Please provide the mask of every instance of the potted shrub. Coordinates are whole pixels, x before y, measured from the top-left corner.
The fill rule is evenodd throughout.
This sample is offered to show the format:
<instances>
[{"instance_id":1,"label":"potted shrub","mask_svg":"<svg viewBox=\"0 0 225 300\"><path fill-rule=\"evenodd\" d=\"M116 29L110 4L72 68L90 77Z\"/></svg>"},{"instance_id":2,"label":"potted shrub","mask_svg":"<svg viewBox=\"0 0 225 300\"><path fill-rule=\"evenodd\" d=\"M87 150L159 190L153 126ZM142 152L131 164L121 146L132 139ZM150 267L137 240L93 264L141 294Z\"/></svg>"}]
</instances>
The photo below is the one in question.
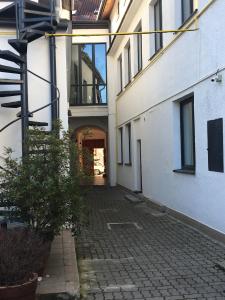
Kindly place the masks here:
<instances>
[{"instance_id":1,"label":"potted shrub","mask_svg":"<svg viewBox=\"0 0 225 300\"><path fill-rule=\"evenodd\" d=\"M43 258L46 252L47 244L36 234L24 229L17 230L0 230L0 235L0 300L35 300L35 294L37 286L38 272L42 267L43 263Z\"/></svg>"},{"instance_id":2,"label":"potted shrub","mask_svg":"<svg viewBox=\"0 0 225 300\"><path fill-rule=\"evenodd\" d=\"M37 274L43 272L44 266L47 259L50 248L49 246L54 236L58 234L63 226L69 226L75 234L79 232L81 227L86 221L86 217L84 201L84 187L79 186L89 179L82 170L80 163L80 156L85 157L77 148L69 132L62 132L61 123L57 122L54 127L53 131L47 134L44 130L36 128L28 132L28 137L26 142L27 148L27 155L22 158L14 158L12 149L6 149L3 168L0 172L0 207L9 208L9 218L18 218L26 224L26 230L0 230L0 300L35 300L34 296L37 285ZM90 158L86 156L87 161Z\"/></svg>"},{"instance_id":3,"label":"potted shrub","mask_svg":"<svg viewBox=\"0 0 225 300\"><path fill-rule=\"evenodd\" d=\"M81 154L77 149L74 141L72 141L70 133L62 132L61 123L57 121L52 132L47 134L43 129L36 128L28 132L27 147L27 155L22 159L14 159L12 149L7 149L4 161L4 170L0 171L1 195L0 206L7 207L16 207L16 210L12 210L12 214L15 214L23 220L29 228L46 240L52 240L60 231L63 225L68 224L76 234L85 219L83 194L84 188L80 188L80 183L88 178L82 172L79 158ZM59 139L59 132L62 133Z\"/></svg>"}]
</instances>

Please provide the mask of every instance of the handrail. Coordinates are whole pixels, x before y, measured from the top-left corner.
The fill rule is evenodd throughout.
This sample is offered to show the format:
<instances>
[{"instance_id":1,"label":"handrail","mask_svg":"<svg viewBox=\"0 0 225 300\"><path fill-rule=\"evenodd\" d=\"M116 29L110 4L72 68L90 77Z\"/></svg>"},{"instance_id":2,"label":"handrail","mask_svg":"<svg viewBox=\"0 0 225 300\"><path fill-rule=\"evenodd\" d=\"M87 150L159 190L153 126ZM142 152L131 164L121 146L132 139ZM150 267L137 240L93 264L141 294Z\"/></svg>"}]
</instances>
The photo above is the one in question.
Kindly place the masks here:
<instances>
[{"instance_id":1,"label":"handrail","mask_svg":"<svg viewBox=\"0 0 225 300\"><path fill-rule=\"evenodd\" d=\"M31 74L40 79L46 82L46 83L50 83L49 84L54 86L57 90L58 94L58 97L56 97L60 99L60 90L59 89L55 84L41 76L28 69L27 68L27 72L31 73Z\"/></svg>"},{"instance_id":2,"label":"handrail","mask_svg":"<svg viewBox=\"0 0 225 300\"><path fill-rule=\"evenodd\" d=\"M48 83L49 84L53 85L57 90L58 95L56 99L55 99L50 103L43 106L30 112L29 113L28 115L25 115L17 118L10 122L0 129L0 133L2 132L10 126L20 120L26 117L29 117L30 113L31 114L33 114L46 108L54 104L60 100L60 91L58 87L50 81L39 75L28 69L25 70L30 73L34 76Z\"/></svg>"},{"instance_id":3,"label":"handrail","mask_svg":"<svg viewBox=\"0 0 225 300\"><path fill-rule=\"evenodd\" d=\"M24 118L29 116L31 114L35 113L44 109L54 104L54 103L59 101L59 98L54 99L51 103L50 103L43 106L33 111L29 112L29 114L27 115L22 116L17 118L18 119L15 119L9 123L5 125L5 126L0 129L0 133L4 131L6 129L11 125Z\"/></svg>"}]
</instances>

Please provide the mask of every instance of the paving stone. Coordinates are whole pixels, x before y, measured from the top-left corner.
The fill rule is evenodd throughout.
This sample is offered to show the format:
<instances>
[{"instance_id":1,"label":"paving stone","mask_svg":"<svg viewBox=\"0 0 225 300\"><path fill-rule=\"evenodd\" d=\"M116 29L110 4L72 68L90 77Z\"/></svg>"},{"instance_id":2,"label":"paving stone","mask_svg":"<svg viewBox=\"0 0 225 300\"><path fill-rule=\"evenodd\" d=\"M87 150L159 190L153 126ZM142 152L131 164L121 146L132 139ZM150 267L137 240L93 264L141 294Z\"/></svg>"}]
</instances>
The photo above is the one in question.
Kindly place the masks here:
<instances>
[{"instance_id":1,"label":"paving stone","mask_svg":"<svg viewBox=\"0 0 225 300\"><path fill-rule=\"evenodd\" d=\"M225 299L225 271L215 267L216 263L223 261L225 256L225 249L222 245L217 243L167 214L160 214L156 217L150 213L152 209L143 202L133 204L124 198L125 192L117 188L100 190L94 190L88 194L87 201L90 208L90 225L82 232L77 241L77 254L79 258L79 265L81 276L81 288L83 299L92 300L151 300L163 300L196 299L200 300L213 299ZM111 223L138 224L141 230L134 226L117 226L110 231L106 225Z\"/></svg>"},{"instance_id":2,"label":"paving stone","mask_svg":"<svg viewBox=\"0 0 225 300\"><path fill-rule=\"evenodd\" d=\"M125 200L126 199L132 203L138 203L143 202L143 199L142 199L138 197L133 196L135 195L130 194L126 194L125 196Z\"/></svg>"}]
</instances>

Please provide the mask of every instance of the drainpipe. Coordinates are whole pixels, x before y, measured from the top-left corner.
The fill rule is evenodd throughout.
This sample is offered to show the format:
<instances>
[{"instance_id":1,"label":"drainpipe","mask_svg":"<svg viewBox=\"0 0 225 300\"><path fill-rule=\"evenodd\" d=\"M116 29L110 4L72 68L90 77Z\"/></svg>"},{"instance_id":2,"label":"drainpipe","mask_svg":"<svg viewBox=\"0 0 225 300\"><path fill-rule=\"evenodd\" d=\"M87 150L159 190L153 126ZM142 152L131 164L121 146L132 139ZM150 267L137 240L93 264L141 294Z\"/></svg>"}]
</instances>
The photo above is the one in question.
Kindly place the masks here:
<instances>
[{"instance_id":1,"label":"drainpipe","mask_svg":"<svg viewBox=\"0 0 225 300\"><path fill-rule=\"evenodd\" d=\"M57 90L56 88L57 84L56 65L56 41L55 37L50 37L49 40L50 61L50 80L52 84L51 85L51 102L53 103L51 107L51 129L53 129L53 124L59 117L59 112L58 114L59 109L58 104L59 106L58 101L54 101L57 97ZM56 14L57 6L58 4L56 0L52 0L50 3L51 7L51 11L54 15ZM52 18L51 23L53 26L53 20Z\"/></svg>"},{"instance_id":2,"label":"drainpipe","mask_svg":"<svg viewBox=\"0 0 225 300\"><path fill-rule=\"evenodd\" d=\"M21 113L22 117L21 121L22 133L22 157L24 158L27 153L27 146L26 142L27 138L27 132L29 125L28 126L29 121L28 112L29 111L28 106L28 85L27 64L27 54L20 55L24 61L20 66L22 70L22 74L20 76L24 83L23 84L21 88L22 95L21 96ZM25 9L25 5L24 0L18 0L14 3L16 4L17 20L17 37L21 38L21 30L25 27L24 22L25 15L24 11Z\"/></svg>"},{"instance_id":3,"label":"drainpipe","mask_svg":"<svg viewBox=\"0 0 225 300\"><path fill-rule=\"evenodd\" d=\"M57 87L56 68L56 44L55 37L50 37L49 39L50 57L50 80L52 84L51 87L51 102L53 103L51 107L51 116L52 124L51 122L52 127L55 120L59 118L58 103L53 101L57 98L57 92L56 85Z\"/></svg>"}]
</instances>

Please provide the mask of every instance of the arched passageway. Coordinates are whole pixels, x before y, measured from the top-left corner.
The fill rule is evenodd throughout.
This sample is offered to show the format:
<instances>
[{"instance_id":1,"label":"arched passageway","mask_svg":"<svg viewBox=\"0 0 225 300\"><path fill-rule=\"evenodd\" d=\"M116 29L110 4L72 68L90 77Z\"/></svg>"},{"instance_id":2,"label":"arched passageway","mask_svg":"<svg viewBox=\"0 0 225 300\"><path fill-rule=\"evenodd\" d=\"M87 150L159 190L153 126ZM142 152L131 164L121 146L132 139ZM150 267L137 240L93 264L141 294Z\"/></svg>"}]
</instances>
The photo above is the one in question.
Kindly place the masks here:
<instances>
[{"instance_id":1,"label":"arched passageway","mask_svg":"<svg viewBox=\"0 0 225 300\"><path fill-rule=\"evenodd\" d=\"M102 129L97 127L91 126L84 126L75 130L74 137L79 149L86 154L81 157L81 164L85 172L93 177L93 185L106 185L107 181L107 164L108 166L107 159L107 136L106 132ZM86 158L88 154L88 159Z\"/></svg>"}]
</instances>

